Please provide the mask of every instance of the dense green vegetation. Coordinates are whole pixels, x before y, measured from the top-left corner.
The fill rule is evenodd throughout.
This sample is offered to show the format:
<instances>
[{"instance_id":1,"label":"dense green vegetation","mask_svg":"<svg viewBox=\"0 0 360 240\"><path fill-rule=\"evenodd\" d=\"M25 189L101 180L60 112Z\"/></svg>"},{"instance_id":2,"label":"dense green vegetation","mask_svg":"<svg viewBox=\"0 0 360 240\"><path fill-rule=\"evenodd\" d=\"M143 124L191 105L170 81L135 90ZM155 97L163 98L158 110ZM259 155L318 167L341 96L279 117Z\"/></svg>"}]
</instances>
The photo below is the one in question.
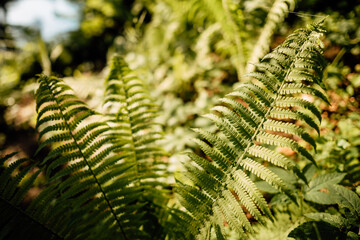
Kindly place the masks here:
<instances>
[{"instance_id":1,"label":"dense green vegetation","mask_svg":"<svg viewBox=\"0 0 360 240\"><path fill-rule=\"evenodd\" d=\"M13 26L2 25L0 80L0 163L0 239L272 239L360 239L360 209L360 5L359 1L231 0L170 0L156 1L72 0L82 5L80 29L51 42L44 42L38 32L26 28L18 29L27 40L20 44L12 35Z\"/></svg>"}]
</instances>

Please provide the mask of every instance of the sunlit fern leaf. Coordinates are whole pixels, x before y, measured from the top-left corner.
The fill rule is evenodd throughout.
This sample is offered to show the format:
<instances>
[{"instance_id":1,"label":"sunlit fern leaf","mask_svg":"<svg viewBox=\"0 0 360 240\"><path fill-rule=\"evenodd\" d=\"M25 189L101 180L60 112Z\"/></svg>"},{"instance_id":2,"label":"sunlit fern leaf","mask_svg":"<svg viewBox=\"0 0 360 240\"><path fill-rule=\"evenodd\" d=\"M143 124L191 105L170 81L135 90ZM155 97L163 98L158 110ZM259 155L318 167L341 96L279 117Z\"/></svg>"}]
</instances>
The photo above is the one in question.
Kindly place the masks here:
<instances>
[{"instance_id":1,"label":"sunlit fern leaf","mask_svg":"<svg viewBox=\"0 0 360 240\"><path fill-rule=\"evenodd\" d=\"M0 212L1 216L0 221L0 239L61 239L61 237L47 227L45 223L40 221L30 214L24 209L23 202L25 195L26 195L41 171L33 160L25 158L20 158L13 160L16 153L13 153L0 158Z\"/></svg>"},{"instance_id":2,"label":"sunlit fern leaf","mask_svg":"<svg viewBox=\"0 0 360 240\"><path fill-rule=\"evenodd\" d=\"M167 169L167 153L156 143L163 138L160 126L153 120L157 116L158 108L144 86L142 81L138 78L135 72L130 69L124 59L119 56L114 56L111 61L110 72L105 81L105 101L104 105L107 117L107 122L111 127L111 131L107 134L112 137L114 144L118 144L118 140L121 140L117 152L126 155L125 161L130 163L134 166L130 169L136 177L135 185L142 189L142 195L136 200L146 204L146 207L142 209L148 213L144 216L144 229L150 232L154 239L158 237L162 234L159 230L159 224L163 224L163 219L159 216L164 215L165 207L167 200L165 188L170 186L166 185ZM124 140L127 144L121 144Z\"/></svg>"},{"instance_id":3,"label":"sunlit fern leaf","mask_svg":"<svg viewBox=\"0 0 360 240\"><path fill-rule=\"evenodd\" d=\"M178 195L184 207L188 210L189 238L204 239L212 227L219 239L226 237L225 224L238 232L242 237L246 239L246 232L251 232L252 228L245 213L249 213L257 220L262 222L264 216L273 217L266 201L249 176L248 172L267 182L274 187L284 192L291 198L296 201L289 190L285 181L267 166L275 165L293 172L306 182L305 178L297 165L293 160L277 151L277 147L285 147L291 149L297 154L316 164L309 150L311 147L315 148L315 142L309 132L312 128L318 131L321 118L320 112L314 103L302 98L303 93L327 101L326 97L319 86L324 62L322 58L322 44L319 38L323 31L319 23L311 26L307 29L300 29L291 34L287 40L264 58L257 66L259 70L248 75L253 77L253 82L243 84L220 100L223 105L212 108L213 113L205 115L217 125L218 131L214 133L199 129L195 129L201 138L194 140L206 156L202 157L192 153L187 154L192 161L184 165L187 171L184 175L187 179L186 181L179 177ZM303 128L306 123L310 128Z\"/></svg>"},{"instance_id":4,"label":"sunlit fern leaf","mask_svg":"<svg viewBox=\"0 0 360 240\"><path fill-rule=\"evenodd\" d=\"M135 199L142 191L133 184L136 178L129 170L134 165L126 161L127 154L117 152L118 144L112 144L112 137L109 133L110 129L101 116L90 109L72 93L71 89L62 81L54 77L40 76L39 81L40 85L36 95L38 116L37 123L40 138L44 140L39 149L47 145L51 145L51 151L44 159L41 164L46 167L46 174L49 178L51 185L47 188L33 201L28 210L42 222L48 222L53 230L65 238L74 239L108 239L114 237L121 239L131 239L146 238L146 233L140 230L142 224L139 210L144 205L132 203L129 199ZM98 236L99 231L102 235Z\"/></svg>"}]
</instances>

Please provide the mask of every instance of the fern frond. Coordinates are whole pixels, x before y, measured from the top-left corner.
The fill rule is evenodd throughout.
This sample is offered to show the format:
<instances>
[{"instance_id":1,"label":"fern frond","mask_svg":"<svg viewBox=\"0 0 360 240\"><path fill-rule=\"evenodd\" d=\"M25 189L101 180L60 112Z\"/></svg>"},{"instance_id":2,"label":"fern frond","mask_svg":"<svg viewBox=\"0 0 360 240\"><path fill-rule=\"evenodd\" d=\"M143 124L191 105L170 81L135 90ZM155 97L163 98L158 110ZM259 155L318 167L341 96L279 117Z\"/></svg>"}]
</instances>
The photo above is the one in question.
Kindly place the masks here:
<instances>
[{"instance_id":1,"label":"fern frond","mask_svg":"<svg viewBox=\"0 0 360 240\"><path fill-rule=\"evenodd\" d=\"M46 166L46 172L53 187L46 188L33 202L29 208L32 213L42 221L48 222L52 229L64 237L73 239L94 237L99 228L107 229L105 238L117 235L122 239L129 239L147 235L140 230L141 222L136 220L132 226L127 223L143 205L122 201L126 192L130 199L140 193L141 189L133 188L132 184L135 178L128 170L134 165L125 161L127 154L116 154L119 145L113 144L113 137L109 134L111 129L105 122L101 116L90 109L72 93L71 88L55 77L40 76L39 81L40 85L36 94L38 115L37 124L40 139L45 138L37 153L46 145L52 146L52 150L44 159L41 164ZM59 182L59 178L64 180Z\"/></svg>"},{"instance_id":2,"label":"fern frond","mask_svg":"<svg viewBox=\"0 0 360 240\"><path fill-rule=\"evenodd\" d=\"M125 161L132 164L134 166L130 169L136 178L134 184L142 190L142 194L136 202L149 204L149 208L156 209L152 212L148 211L145 216L140 220L144 221L144 228L152 228L152 237L160 233L155 230L157 224L163 224L161 217L156 218L161 222L154 222L155 214L163 214L167 211L166 207L167 200L165 188L168 187L165 180L167 168L167 154L158 144L158 140L162 140L162 133L159 124L153 120L158 114L158 108L145 88L143 83L128 66L124 59L119 56L114 56L111 63L110 72L105 81L106 89L104 106L108 117L106 122L112 127L109 136L113 136L114 144L119 144L118 152L122 154L126 154ZM120 145L124 140L126 144ZM154 214L153 218L148 216Z\"/></svg>"},{"instance_id":3,"label":"fern frond","mask_svg":"<svg viewBox=\"0 0 360 240\"><path fill-rule=\"evenodd\" d=\"M257 81L243 84L220 100L224 104L213 108L214 113L205 115L217 125L218 132L210 132L199 129L194 130L202 137L194 141L207 156L205 159L192 153L187 155L197 166L190 164L184 165L187 170L185 176L192 182L191 189L200 192L191 196L209 196L206 201L199 198L191 200L185 190L188 186L185 182L179 183L178 193L192 218L190 224L191 232L196 232L195 237L201 240L213 227L218 238L224 238L224 221L244 238L247 232L253 231L242 207L259 221L263 222L263 215L272 217L270 210L261 193L247 174L250 173L265 181L281 191L285 192L291 199L296 200L291 194L285 181L278 174L265 167L270 164L292 171L302 179L305 179L297 164L288 157L277 152L277 147L285 147L289 148L310 161L316 164L307 146L317 147L309 132L313 128L318 131L321 118L321 114L317 107L311 102L301 98L301 94L306 94L326 100L324 93L315 86L320 86L321 72L324 66L317 64L322 62L322 45L319 39L321 32L320 23L314 25L308 29L300 29L291 34L287 40L264 58L257 66L259 71L249 74ZM298 72L307 77L301 81L292 81ZM309 131L302 128L304 123L310 126Z\"/></svg>"}]
</instances>

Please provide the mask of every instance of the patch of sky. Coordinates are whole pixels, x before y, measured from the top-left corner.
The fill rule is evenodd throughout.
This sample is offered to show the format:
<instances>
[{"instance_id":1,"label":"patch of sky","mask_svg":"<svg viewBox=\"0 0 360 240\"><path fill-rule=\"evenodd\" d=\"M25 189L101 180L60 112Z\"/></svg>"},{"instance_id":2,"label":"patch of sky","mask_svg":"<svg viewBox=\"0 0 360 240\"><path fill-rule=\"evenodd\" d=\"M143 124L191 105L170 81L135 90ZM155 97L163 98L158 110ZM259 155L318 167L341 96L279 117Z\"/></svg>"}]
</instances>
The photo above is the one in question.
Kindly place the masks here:
<instances>
[{"instance_id":1,"label":"patch of sky","mask_svg":"<svg viewBox=\"0 0 360 240\"><path fill-rule=\"evenodd\" d=\"M34 27L40 30L42 38L46 41L55 40L60 34L75 30L79 27L79 5L70 2L66 0L17 0L9 3L8 7L7 20L8 24L13 25L27 26Z\"/></svg>"}]
</instances>

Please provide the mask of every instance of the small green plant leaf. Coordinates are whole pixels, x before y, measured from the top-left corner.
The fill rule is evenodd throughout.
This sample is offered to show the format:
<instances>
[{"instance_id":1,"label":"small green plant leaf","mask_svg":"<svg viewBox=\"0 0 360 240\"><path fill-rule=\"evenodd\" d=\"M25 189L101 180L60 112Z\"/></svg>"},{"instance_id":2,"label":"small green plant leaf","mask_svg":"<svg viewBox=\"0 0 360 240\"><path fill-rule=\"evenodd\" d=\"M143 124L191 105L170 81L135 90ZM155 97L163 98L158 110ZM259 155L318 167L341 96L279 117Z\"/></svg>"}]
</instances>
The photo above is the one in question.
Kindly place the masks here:
<instances>
[{"instance_id":1,"label":"small green plant leaf","mask_svg":"<svg viewBox=\"0 0 360 240\"><path fill-rule=\"evenodd\" d=\"M310 192L306 192L304 196L305 200L320 204L329 205L336 204L336 201L333 199L331 197L329 193L327 193L319 191L308 191Z\"/></svg>"},{"instance_id":2,"label":"small green plant leaf","mask_svg":"<svg viewBox=\"0 0 360 240\"><path fill-rule=\"evenodd\" d=\"M329 190L331 194L331 196L336 202L340 207L348 208L351 212L355 214L360 218L360 199L358 195L354 192L342 186L338 185L332 185L334 186L329 186Z\"/></svg>"},{"instance_id":3,"label":"small green plant leaf","mask_svg":"<svg viewBox=\"0 0 360 240\"><path fill-rule=\"evenodd\" d=\"M332 204L336 204L336 201L331 197L327 188L329 185L336 184L340 183L346 175L345 173L327 173L329 174L324 174L317 177L310 181L309 186L305 186L304 189L305 194L304 196L305 200L313 202L320 204L325 204L329 205Z\"/></svg>"},{"instance_id":4,"label":"small green plant leaf","mask_svg":"<svg viewBox=\"0 0 360 240\"><path fill-rule=\"evenodd\" d=\"M311 219L318 221L323 221L328 223L338 228L342 228L344 225L345 227L349 224L348 223L347 219L343 218L342 216L329 214L330 213L307 213L309 214L305 214L305 216Z\"/></svg>"},{"instance_id":5,"label":"small green plant leaf","mask_svg":"<svg viewBox=\"0 0 360 240\"><path fill-rule=\"evenodd\" d=\"M324 174L317 177L312 180L309 184L309 191L314 191L319 190L326 187L327 185L332 184L337 184L341 182L344 178L346 175L346 173L327 173L329 174Z\"/></svg>"}]
</instances>

